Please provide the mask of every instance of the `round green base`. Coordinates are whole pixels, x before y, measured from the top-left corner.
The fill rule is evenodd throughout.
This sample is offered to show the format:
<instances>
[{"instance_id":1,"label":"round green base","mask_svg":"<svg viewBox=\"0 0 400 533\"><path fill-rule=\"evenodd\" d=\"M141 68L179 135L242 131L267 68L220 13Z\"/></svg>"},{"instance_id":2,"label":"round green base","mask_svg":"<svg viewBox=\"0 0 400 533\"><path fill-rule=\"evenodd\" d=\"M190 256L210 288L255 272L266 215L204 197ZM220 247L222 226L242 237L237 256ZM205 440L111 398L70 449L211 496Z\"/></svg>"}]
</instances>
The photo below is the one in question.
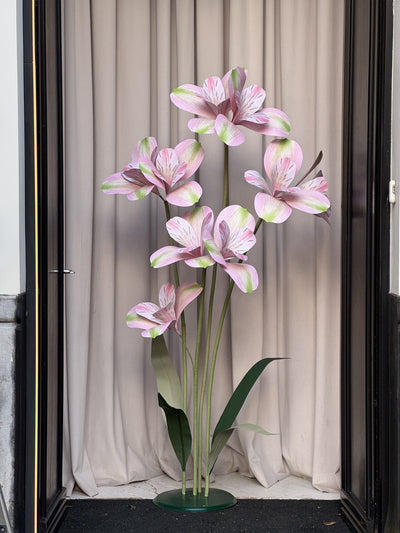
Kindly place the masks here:
<instances>
[{"instance_id":1,"label":"round green base","mask_svg":"<svg viewBox=\"0 0 400 533\"><path fill-rule=\"evenodd\" d=\"M205 497L204 490L201 494L193 495L192 489L188 489L185 495L183 495L181 489L176 489L159 494L153 501L158 506L166 509L191 512L204 512L222 510L233 506L237 503L237 499L233 495L226 491L218 489L210 489L208 497Z\"/></svg>"}]
</instances>

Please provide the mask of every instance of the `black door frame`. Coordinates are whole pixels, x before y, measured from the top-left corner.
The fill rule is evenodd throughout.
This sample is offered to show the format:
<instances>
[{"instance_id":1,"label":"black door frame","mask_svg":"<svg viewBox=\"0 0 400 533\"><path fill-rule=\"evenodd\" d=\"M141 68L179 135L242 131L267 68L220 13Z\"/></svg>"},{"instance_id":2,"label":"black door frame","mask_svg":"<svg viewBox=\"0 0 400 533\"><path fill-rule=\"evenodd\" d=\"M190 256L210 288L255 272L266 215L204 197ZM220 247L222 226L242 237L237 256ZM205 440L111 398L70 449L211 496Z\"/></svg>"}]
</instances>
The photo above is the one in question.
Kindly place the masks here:
<instances>
[{"instance_id":1,"label":"black door frame","mask_svg":"<svg viewBox=\"0 0 400 533\"><path fill-rule=\"evenodd\" d=\"M25 348L21 362L17 361L16 387L17 391L17 414L15 491L17 503L16 531L30 533L56 531L63 514L65 499L62 481L63 343L63 276L64 272L63 185L62 53L61 46L61 0L23 0L24 114L25 138L25 206L26 258L26 319ZM58 326L55 333L54 324Z\"/></svg>"},{"instance_id":2,"label":"black door frame","mask_svg":"<svg viewBox=\"0 0 400 533\"><path fill-rule=\"evenodd\" d=\"M344 107L344 142L343 247L342 378L343 504L346 515L358 531L381 532L390 508L389 496L386 488L389 482L388 455L390 434L385 413L388 408L388 371L385 356L389 351L389 212L387 202L387 187L390 165L390 102L392 13L390 0L346 0L346 24ZM56 157L59 162L59 176L62 180L62 100L60 24L62 0L23 0L24 50L26 191L26 238L27 276L26 307L27 311L25 360L21 363L17 383L19 401L18 414L16 493L19 508L18 531L54 531L62 514L64 501L61 487L50 507L44 501L43 483L46 478L45 450L47 426L46 421L46 348L45 335L47 275L46 248L47 223L46 204L46 164L50 137L55 130L59 139ZM368 186L368 234L371 240L366 259L369 283L367 290L368 311L365 318L369 329L365 364L367 448L368 465L366 481L367 505L362 507L352 492L349 460L351 447L351 418L348 409L351 394L349 350L349 269L351 265L349 216L352 176L357 162L353 159L357 143L364 143ZM357 69L362 64L368 71L361 74L368 85L368 97L364 103L364 114L368 117L366 129L357 132L360 106L355 106L357 95ZM51 111L47 108L46 77L50 71L57 77L57 104ZM46 54L46 41L50 37L57 43L56 64L49 65L49 58ZM359 63L360 40L367 38L367 63ZM60 365L58 402L59 420L62 420L62 365ZM49 24L45 14L47 8L56 10L57 28ZM60 442L62 432L59 425L55 428ZM363 8L368 10L367 21L362 14Z\"/></svg>"},{"instance_id":3,"label":"black door frame","mask_svg":"<svg viewBox=\"0 0 400 533\"><path fill-rule=\"evenodd\" d=\"M345 515L356 530L362 532L398 531L398 529L386 529L388 515L392 514L389 486L394 473L398 468L398 459L391 464L389 452L391 438L389 416L390 396L396 389L396 382L390 387L390 367L397 356L394 345L392 350L389 338L394 327L390 312L390 206L388 200L391 154L391 101L393 9L391 0L346 0L344 111L343 209L342 244L342 477L342 501ZM357 265L361 271L358 276Z\"/></svg>"}]
</instances>

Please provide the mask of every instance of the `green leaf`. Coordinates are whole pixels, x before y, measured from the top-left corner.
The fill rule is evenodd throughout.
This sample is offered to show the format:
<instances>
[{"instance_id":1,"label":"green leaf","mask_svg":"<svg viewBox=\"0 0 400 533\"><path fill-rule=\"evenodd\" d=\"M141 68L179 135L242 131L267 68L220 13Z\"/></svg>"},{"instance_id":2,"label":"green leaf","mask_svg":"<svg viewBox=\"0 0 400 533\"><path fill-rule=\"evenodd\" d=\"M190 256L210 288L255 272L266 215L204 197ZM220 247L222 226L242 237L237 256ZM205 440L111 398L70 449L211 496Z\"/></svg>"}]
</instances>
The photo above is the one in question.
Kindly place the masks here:
<instances>
[{"instance_id":1,"label":"green leaf","mask_svg":"<svg viewBox=\"0 0 400 533\"><path fill-rule=\"evenodd\" d=\"M190 426L187 417L183 411L183 410L174 408L167 403L161 394L158 394L159 405L164 411L167 423L167 426L170 440L176 455L181 465L182 471L185 472L186 468L186 464L190 454L192 441Z\"/></svg>"},{"instance_id":2,"label":"green leaf","mask_svg":"<svg viewBox=\"0 0 400 533\"><path fill-rule=\"evenodd\" d=\"M212 446L210 451L209 460L209 472L210 474L220 453L226 444L230 437L232 433L235 429L247 429L255 432L260 434L269 435L274 435L257 425L248 423L244 423L227 429L217 434L213 440Z\"/></svg>"},{"instance_id":3,"label":"green leaf","mask_svg":"<svg viewBox=\"0 0 400 533\"><path fill-rule=\"evenodd\" d=\"M164 336L160 335L152 339L151 356L152 364L156 375L158 391L169 405L178 409L183 409L183 394L179 377L168 351L165 341Z\"/></svg>"},{"instance_id":4,"label":"green leaf","mask_svg":"<svg viewBox=\"0 0 400 533\"><path fill-rule=\"evenodd\" d=\"M264 358L254 364L242 379L236 388L226 406L215 428L212 440L212 444L209 463L209 471L210 473L219 454L227 442L235 428L233 424L251 389L267 365L271 362L283 358ZM211 462L211 453L213 460ZM254 428L259 426L253 426Z\"/></svg>"}]
</instances>

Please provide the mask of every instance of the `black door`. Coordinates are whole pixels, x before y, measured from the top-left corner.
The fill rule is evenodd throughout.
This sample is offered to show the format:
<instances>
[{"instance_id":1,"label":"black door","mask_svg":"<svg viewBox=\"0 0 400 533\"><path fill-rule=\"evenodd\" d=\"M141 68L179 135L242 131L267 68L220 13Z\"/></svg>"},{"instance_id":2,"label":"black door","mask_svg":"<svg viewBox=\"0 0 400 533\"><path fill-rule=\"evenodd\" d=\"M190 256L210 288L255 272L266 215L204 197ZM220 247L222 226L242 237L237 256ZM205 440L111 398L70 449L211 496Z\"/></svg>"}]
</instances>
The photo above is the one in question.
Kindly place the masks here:
<instances>
[{"instance_id":1,"label":"black door","mask_svg":"<svg viewBox=\"0 0 400 533\"><path fill-rule=\"evenodd\" d=\"M342 498L345 513L357 531L379 532L400 530L396 529L384 530L388 511L389 453L389 367L391 355L389 341L389 281L390 207L388 201L388 189L390 177L390 119L392 28L392 2L384 0L348 0L346 4L346 22L344 108L344 169L342 237L343 241L342 356ZM397 462L389 468L397 468Z\"/></svg>"},{"instance_id":2,"label":"black door","mask_svg":"<svg viewBox=\"0 0 400 533\"><path fill-rule=\"evenodd\" d=\"M63 386L63 277L65 273L63 262L63 158L61 71L61 2L54 0L26 0L24 4L24 35L26 158L27 309L26 363L25 386L20 386L20 394L26 393L25 401L26 421L24 440L19 439L21 448L25 443L24 455L25 461L24 473L19 476L20 485L19 495L24 503L24 512L19 515L19 531L34 532L50 532L55 530L60 519L65 500L62 485L62 408Z\"/></svg>"}]
</instances>

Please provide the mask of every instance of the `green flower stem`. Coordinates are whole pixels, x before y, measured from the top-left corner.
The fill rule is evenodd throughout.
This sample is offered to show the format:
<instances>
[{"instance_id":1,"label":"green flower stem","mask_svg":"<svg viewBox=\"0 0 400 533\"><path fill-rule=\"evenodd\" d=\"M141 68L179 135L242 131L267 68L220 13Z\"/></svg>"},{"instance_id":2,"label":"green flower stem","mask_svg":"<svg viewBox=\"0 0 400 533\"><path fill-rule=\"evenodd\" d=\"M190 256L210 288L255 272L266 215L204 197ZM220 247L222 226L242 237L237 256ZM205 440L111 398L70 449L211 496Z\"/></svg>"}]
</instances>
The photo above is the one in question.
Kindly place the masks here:
<instances>
[{"instance_id":1,"label":"green flower stem","mask_svg":"<svg viewBox=\"0 0 400 533\"><path fill-rule=\"evenodd\" d=\"M221 313L216 336L211 365L208 389L207 405L206 434L206 447L205 470L205 496L207 497L209 493L209 464L210 444L211 430L210 432L211 420L211 410L212 392L217 356L219 346L225 317L227 312L232 292L235 283L231 281L227 292Z\"/></svg>"},{"instance_id":2,"label":"green flower stem","mask_svg":"<svg viewBox=\"0 0 400 533\"><path fill-rule=\"evenodd\" d=\"M198 400L199 376L200 346L203 322L206 278L206 269L203 269L202 276L202 283L203 290L200 297L198 323L196 343L195 360L193 371L193 449L193 495L197 495L198 487L198 476L199 460L201 462L201 457L198 456L199 447L198 434L199 423L198 416Z\"/></svg>"},{"instance_id":3,"label":"green flower stem","mask_svg":"<svg viewBox=\"0 0 400 533\"><path fill-rule=\"evenodd\" d=\"M206 347L204 367L203 377L200 397L199 420L199 466L198 464L199 475L198 484L200 492L201 490L201 476L202 442L202 425L204 406L205 395L207 383L209 364L209 360L211 340L212 319L214 298L215 292L217 269L217 265L214 263L213 270L212 281L210 290L208 314L207 326Z\"/></svg>"},{"instance_id":4,"label":"green flower stem","mask_svg":"<svg viewBox=\"0 0 400 533\"><path fill-rule=\"evenodd\" d=\"M187 416L187 394L188 387L187 370L187 357L186 334L186 324L184 312L182 312L181 317L181 327L182 333L181 337L182 347L182 358L183 386L183 411ZM180 283L179 278L178 268L176 263L172 264L175 284L176 287L179 287ZM169 206L168 202L164 200L164 204L166 217L167 221L171 219L171 215ZM186 494L186 472L182 472L182 494ZM173 240L170 236L169 239L170 245L173 245Z\"/></svg>"},{"instance_id":5,"label":"green flower stem","mask_svg":"<svg viewBox=\"0 0 400 533\"><path fill-rule=\"evenodd\" d=\"M229 200L229 146L225 144L224 147L224 182L223 203L223 208L227 207Z\"/></svg>"}]
</instances>

